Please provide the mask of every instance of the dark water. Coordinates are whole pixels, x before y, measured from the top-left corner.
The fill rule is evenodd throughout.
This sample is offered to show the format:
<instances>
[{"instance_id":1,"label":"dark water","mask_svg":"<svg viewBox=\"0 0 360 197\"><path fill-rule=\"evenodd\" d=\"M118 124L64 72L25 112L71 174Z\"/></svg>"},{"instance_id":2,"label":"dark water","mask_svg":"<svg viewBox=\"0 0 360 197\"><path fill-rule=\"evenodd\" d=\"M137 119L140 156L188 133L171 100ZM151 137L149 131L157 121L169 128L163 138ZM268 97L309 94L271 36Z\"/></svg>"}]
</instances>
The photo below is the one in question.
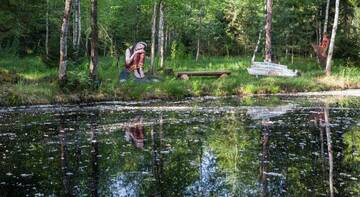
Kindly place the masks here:
<instances>
[{"instance_id":1,"label":"dark water","mask_svg":"<svg viewBox=\"0 0 360 197\"><path fill-rule=\"evenodd\" d=\"M267 97L265 98L235 98L219 99L209 98L167 103L154 101L149 103L102 103L91 106L49 106L0 109L0 196L333 196L360 196L360 116L359 105L348 102L343 104L322 98L293 98Z\"/></svg>"}]
</instances>

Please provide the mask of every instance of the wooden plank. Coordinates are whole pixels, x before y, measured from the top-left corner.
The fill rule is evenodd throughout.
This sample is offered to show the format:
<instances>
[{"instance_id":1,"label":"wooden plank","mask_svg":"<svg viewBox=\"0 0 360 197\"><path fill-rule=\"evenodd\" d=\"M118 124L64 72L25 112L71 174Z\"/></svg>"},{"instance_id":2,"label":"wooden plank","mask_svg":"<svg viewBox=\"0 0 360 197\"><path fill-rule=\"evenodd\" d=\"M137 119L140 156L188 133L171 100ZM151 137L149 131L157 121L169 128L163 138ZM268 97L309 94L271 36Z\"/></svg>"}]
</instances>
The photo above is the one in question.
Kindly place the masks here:
<instances>
[{"instance_id":1,"label":"wooden plank","mask_svg":"<svg viewBox=\"0 0 360 197\"><path fill-rule=\"evenodd\" d=\"M176 75L178 77L183 76L181 75L194 76L217 76L219 77L225 74L225 75L229 75L232 73L229 71L185 71L181 72L177 72Z\"/></svg>"}]
</instances>

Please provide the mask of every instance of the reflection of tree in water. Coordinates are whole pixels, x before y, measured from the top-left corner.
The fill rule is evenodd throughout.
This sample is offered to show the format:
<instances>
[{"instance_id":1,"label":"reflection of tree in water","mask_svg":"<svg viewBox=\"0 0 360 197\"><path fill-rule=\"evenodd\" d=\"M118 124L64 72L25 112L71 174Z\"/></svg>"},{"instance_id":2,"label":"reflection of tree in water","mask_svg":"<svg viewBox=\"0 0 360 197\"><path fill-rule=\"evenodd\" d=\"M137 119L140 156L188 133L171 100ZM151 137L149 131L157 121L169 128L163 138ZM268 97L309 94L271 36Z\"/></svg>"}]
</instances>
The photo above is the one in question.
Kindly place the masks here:
<instances>
[{"instance_id":1,"label":"reflection of tree in water","mask_svg":"<svg viewBox=\"0 0 360 197\"><path fill-rule=\"evenodd\" d=\"M286 191L286 180L285 175L281 174L284 172L272 172L270 166L275 164L271 163L275 158L270 159L270 155L274 155L274 153L276 158L276 153L270 151L270 132L271 132L270 128L272 123L269 118L265 118L267 119L262 119L261 123L262 135L262 139L260 165L260 172L259 181L261 189L261 195L266 197L272 194L275 196L282 196ZM275 149L271 151L276 151Z\"/></svg>"},{"instance_id":2,"label":"reflection of tree in water","mask_svg":"<svg viewBox=\"0 0 360 197\"><path fill-rule=\"evenodd\" d=\"M140 188L140 184L143 178L135 173L124 173L120 175L119 175L111 180L109 188L110 190L111 196L122 197L130 197L139 196Z\"/></svg>"},{"instance_id":3,"label":"reflection of tree in water","mask_svg":"<svg viewBox=\"0 0 360 197\"><path fill-rule=\"evenodd\" d=\"M99 190L98 192L99 182L99 166L98 156L99 152L98 147L97 133L96 129L97 125L98 112L95 112L95 114L92 114L90 119L91 119L90 125L91 143L91 161L90 159L91 165L91 177L90 186L91 196L95 197L98 196Z\"/></svg>"},{"instance_id":4,"label":"reflection of tree in water","mask_svg":"<svg viewBox=\"0 0 360 197\"><path fill-rule=\"evenodd\" d=\"M151 149L151 166L150 170L153 176L154 180L152 186L153 194L156 196L161 196L163 188L162 188L163 161L162 154L160 154L162 145L163 133L162 126L162 116L160 116L159 127L158 131L154 130L154 126L151 126L151 144L149 144ZM142 192L146 177L148 172L125 172L113 179L111 181L110 189L112 196L139 196ZM145 128L143 122L143 116L138 116L130 120L125 129L125 139L134 143L135 147L142 149L144 149ZM146 152L142 152L143 156L145 156Z\"/></svg>"},{"instance_id":5,"label":"reflection of tree in water","mask_svg":"<svg viewBox=\"0 0 360 197\"><path fill-rule=\"evenodd\" d=\"M252 118L252 119L257 121L258 126L262 132L261 149L260 165L259 176L259 183L261 190L261 196L270 196L270 194L277 196L282 196L285 191L286 193L286 180L285 175L281 174L284 172L272 172L273 169L269 166L275 164L270 163L276 159L269 156L276 154L276 153L270 151L278 151L276 150L270 150L271 143L270 139L271 133L271 128L273 123L271 120L275 118L280 117L286 114L294 109L295 105L289 104L285 105L270 107L257 107L249 108L246 114Z\"/></svg>"},{"instance_id":6,"label":"reflection of tree in water","mask_svg":"<svg viewBox=\"0 0 360 197\"><path fill-rule=\"evenodd\" d=\"M210 125L213 131L207 131L207 136L206 140L217 159L218 171L225 174L227 189L233 196L255 196L256 186L257 181L256 174L253 173L258 170L256 163L258 156L258 152L259 136L256 129L250 129L246 126L250 124L249 118L242 113L232 113L226 114L220 119Z\"/></svg>"},{"instance_id":7,"label":"reflection of tree in water","mask_svg":"<svg viewBox=\"0 0 360 197\"><path fill-rule=\"evenodd\" d=\"M151 153L152 157L152 172L155 179L154 187L155 189L154 195L157 196L162 196L163 190L162 192L164 183L163 179L164 161L163 156L161 153L161 149L163 146L163 122L162 115L160 115L160 121L159 130L157 133L152 126L151 131L151 145L152 149ZM159 143L156 142L158 141Z\"/></svg>"},{"instance_id":8,"label":"reflection of tree in water","mask_svg":"<svg viewBox=\"0 0 360 197\"><path fill-rule=\"evenodd\" d=\"M204 151L201 157L201 161L199 167L200 175L199 179L186 189L185 196L229 196L229 193L227 189L226 180L224 176L220 172L217 166L216 158L214 154L209 147L203 147Z\"/></svg>"},{"instance_id":9,"label":"reflection of tree in water","mask_svg":"<svg viewBox=\"0 0 360 197\"><path fill-rule=\"evenodd\" d=\"M116 132L97 132L97 120L100 116L94 114L90 120L87 112L80 132L70 132L74 119L68 114L64 114L60 123L53 124L53 134L46 138L39 150L29 149L30 146L42 139L46 128L32 128L27 137L19 132L19 146L20 153L15 151L6 155L14 160L5 160L3 174L10 172L17 175L13 182L27 179L24 177L17 179L22 171L8 170L13 166L7 163L18 162L15 167L23 169L34 175L31 181L41 183L37 188L49 188L42 191L46 195L56 191L58 195L76 196L87 195L114 196L141 196L150 195L157 196L204 195L225 196L226 191L235 196L267 196L279 196L281 189L286 189L289 195L299 196L314 195L329 195L332 189L334 195L359 196L360 192L360 159L359 155L360 145L359 125L354 124L349 132L341 125L350 124L342 121L346 119L343 110L332 109L328 111L330 117L326 122L324 109L313 108L309 109L300 109L295 112L271 118L274 124L257 124L242 112L228 113L210 124L205 123L177 124L163 124L159 122L143 127L143 148L137 148L135 140L131 139L131 144L124 139L124 130ZM321 114L315 127L310 122L314 117L309 116L311 110L316 110ZM354 110L347 118L356 122L359 117L358 113ZM324 176L320 177L322 163L318 161L319 155L323 155ZM11 148L12 143L2 142L7 145L7 149ZM20 165L20 159L28 159ZM6 181L12 177L5 177L1 181ZM55 160L47 159L53 155ZM151 116L152 120L159 118ZM332 178L333 188L330 188ZM76 120L79 125L81 120ZM128 115L132 117L138 114ZM80 188L76 192L75 187ZM53 181L53 185L48 184Z\"/></svg>"},{"instance_id":10,"label":"reflection of tree in water","mask_svg":"<svg viewBox=\"0 0 360 197\"><path fill-rule=\"evenodd\" d=\"M66 132L64 126L64 121L65 121L63 116L61 116L61 118L59 128L59 132L60 150L60 157L62 176L63 190L65 195L67 196L71 195L70 190L70 178L68 175L68 156L67 149Z\"/></svg>"},{"instance_id":11,"label":"reflection of tree in water","mask_svg":"<svg viewBox=\"0 0 360 197\"><path fill-rule=\"evenodd\" d=\"M320 151L321 161L322 165L321 166L323 174L325 169L324 162L325 158L324 157L324 132L325 130L327 146L328 166L329 167L328 178L329 192L328 192L331 197L334 196L334 187L333 172L334 168L333 163L333 152L331 136L330 122L329 113L329 107L327 103L324 108L323 108L321 112L313 112L312 115L316 127L319 127L320 133Z\"/></svg>"},{"instance_id":12,"label":"reflection of tree in water","mask_svg":"<svg viewBox=\"0 0 360 197\"><path fill-rule=\"evenodd\" d=\"M59 130L60 154L60 164L61 168L62 180L62 190L65 196L79 196L81 193L83 188L80 188L81 181L79 179L81 175L80 167L81 152L80 147L79 142L80 144L79 133L75 134L76 136L75 141L68 139L69 132L70 128L68 128L69 125L65 124L65 121L70 119L64 114L60 114ZM90 130L89 134L91 135L90 142L91 146L90 155L90 170L89 178L90 176L89 189L92 196L98 196L99 179L98 156L98 145L96 129L96 123L98 116L98 112L93 113L95 114L91 114L90 121ZM70 169L70 164L74 163L69 161L72 159L76 160L75 161L75 166L73 166L74 173ZM75 143L75 149L69 148L69 145ZM71 154L70 150L74 151L74 154ZM76 157L69 157L73 155Z\"/></svg>"},{"instance_id":13,"label":"reflection of tree in water","mask_svg":"<svg viewBox=\"0 0 360 197\"><path fill-rule=\"evenodd\" d=\"M269 196L268 182L267 175L268 168L269 162L269 129L267 126L263 126L263 131L262 148L260 166L260 182L262 189L262 196Z\"/></svg>"},{"instance_id":14,"label":"reflection of tree in water","mask_svg":"<svg viewBox=\"0 0 360 197\"><path fill-rule=\"evenodd\" d=\"M334 170L333 163L333 152L331 136L330 124L329 117L329 110L328 103L324 109L324 120L327 139L328 152L329 168L329 192L331 197L335 196L334 195L334 189L333 172L333 168Z\"/></svg>"}]
</instances>

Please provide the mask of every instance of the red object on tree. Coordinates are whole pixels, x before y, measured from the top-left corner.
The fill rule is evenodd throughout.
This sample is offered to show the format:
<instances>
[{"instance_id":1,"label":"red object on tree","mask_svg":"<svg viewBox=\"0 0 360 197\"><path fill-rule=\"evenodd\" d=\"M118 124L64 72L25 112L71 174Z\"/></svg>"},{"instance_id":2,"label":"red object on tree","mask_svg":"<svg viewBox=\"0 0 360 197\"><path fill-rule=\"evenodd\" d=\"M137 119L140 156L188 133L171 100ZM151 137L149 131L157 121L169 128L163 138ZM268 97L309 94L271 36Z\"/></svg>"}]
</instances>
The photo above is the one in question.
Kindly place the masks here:
<instances>
[{"instance_id":1,"label":"red object on tree","mask_svg":"<svg viewBox=\"0 0 360 197\"><path fill-rule=\"evenodd\" d=\"M326 66L327 53L327 49L328 51L330 41L328 35L325 33L324 32L322 41L319 46L314 44L312 46L319 59L321 65Z\"/></svg>"},{"instance_id":2,"label":"red object on tree","mask_svg":"<svg viewBox=\"0 0 360 197\"><path fill-rule=\"evenodd\" d=\"M324 33L322 41L320 45L320 49L321 48L326 52L329 46L329 40L330 42L328 35L325 33Z\"/></svg>"}]
</instances>

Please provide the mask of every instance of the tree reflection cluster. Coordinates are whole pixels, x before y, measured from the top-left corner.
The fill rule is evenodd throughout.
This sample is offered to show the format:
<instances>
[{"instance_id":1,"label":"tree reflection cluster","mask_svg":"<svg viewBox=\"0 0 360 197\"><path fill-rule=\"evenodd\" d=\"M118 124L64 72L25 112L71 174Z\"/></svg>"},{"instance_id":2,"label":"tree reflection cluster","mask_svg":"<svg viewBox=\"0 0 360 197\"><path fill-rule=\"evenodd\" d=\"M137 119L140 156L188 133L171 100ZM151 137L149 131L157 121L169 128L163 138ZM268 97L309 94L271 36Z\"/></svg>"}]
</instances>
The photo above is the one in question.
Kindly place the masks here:
<instances>
[{"instance_id":1,"label":"tree reflection cluster","mask_svg":"<svg viewBox=\"0 0 360 197\"><path fill-rule=\"evenodd\" d=\"M32 195L83 196L201 196L282 196L287 195L302 196L306 195L351 196L360 195L360 157L359 153L360 143L359 125L360 113L349 113L344 110L334 110L324 103L324 107L298 108L294 105L249 108L242 111L207 114L195 112L181 114L168 112L158 113L128 113L125 118L123 113L110 113L94 110L88 113L73 113L48 114L41 118L28 115L28 122L36 121L31 126L21 125L15 128L1 127L0 146L2 160L0 164L0 191L5 196L20 196L25 193ZM117 130L101 130L103 123L119 123L119 118L127 124L121 124ZM166 119L190 118L195 121L167 124ZM337 122L345 121L345 117L352 120L352 125L345 129ZM42 120L49 120L50 124L36 124Z\"/></svg>"}]
</instances>

